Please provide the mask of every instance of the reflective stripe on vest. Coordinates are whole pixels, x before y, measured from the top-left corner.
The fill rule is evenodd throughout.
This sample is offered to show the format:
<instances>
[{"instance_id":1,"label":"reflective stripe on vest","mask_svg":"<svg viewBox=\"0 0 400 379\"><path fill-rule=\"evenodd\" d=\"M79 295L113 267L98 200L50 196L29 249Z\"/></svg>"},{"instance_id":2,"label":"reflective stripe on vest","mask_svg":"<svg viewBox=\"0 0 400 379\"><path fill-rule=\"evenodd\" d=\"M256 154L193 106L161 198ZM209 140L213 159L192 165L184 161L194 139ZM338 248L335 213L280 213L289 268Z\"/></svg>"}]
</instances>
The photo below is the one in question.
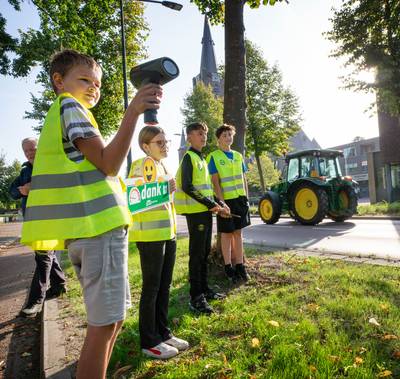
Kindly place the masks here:
<instances>
[{"instance_id":1,"label":"reflective stripe on vest","mask_svg":"<svg viewBox=\"0 0 400 379\"><path fill-rule=\"evenodd\" d=\"M77 163L68 159L64 151L62 140L62 131L60 115L61 109L61 100L65 97L73 97L68 94L61 94L52 105L48 113L40 136L33 169L31 186L22 231L21 242L37 250L64 249L64 240L93 237L118 227L131 224L131 218L127 208L121 185L118 178L106 176L87 160ZM89 111L86 111L93 125L97 129L97 124Z\"/></svg>"},{"instance_id":2,"label":"reflective stripe on vest","mask_svg":"<svg viewBox=\"0 0 400 379\"><path fill-rule=\"evenodd\" d=\"M171 240L176 237L176 218L175 209L172 203L168 203L149 210L132 215L133 224L129 231L129 241L146 242ZM131 164L133 165L142 165L141 162L136 161ZM159 167L156 163L156 169ZM165 173L156 173L162 175ZM140 161L143 161L143 157Z\"/></svg>"},{"instance_id":3,"label":"reflective stripe on vest","mask_svg":"<svg viewBox=\"0 0 400 379\"><path fill-rule=\"evenodd\" d=\"M194 152L188 150L185 155L188 154L191 160L193 168L192 179L192 183L196 190L211 200L213 199L213 194L211 180L208 169L207 162ZM182 189L182 181L181 166L180 164L177 174L176 180L177 190L174 196L174 202L177 214L185 214L198 213L208 211L208 208L191 197L186 194Z\"/></svg>"},{"instance_id":4,"label":"reflective stripe on vest","mask_svg":"<svg viewBox=\"0 0 400 379\"><path fill-rule=\"evenodd\" d=\"M246 195L244 186L243 173L243 159L241 154L235 151L232 151L233 155L233 160L229 159L224 152L220 150L217 150L209 154L207 158L207 162L210 162L212 156L219 176L221 188L223 192L223 196L224 200L233 199Z\"/></svg>"}]
</instances>

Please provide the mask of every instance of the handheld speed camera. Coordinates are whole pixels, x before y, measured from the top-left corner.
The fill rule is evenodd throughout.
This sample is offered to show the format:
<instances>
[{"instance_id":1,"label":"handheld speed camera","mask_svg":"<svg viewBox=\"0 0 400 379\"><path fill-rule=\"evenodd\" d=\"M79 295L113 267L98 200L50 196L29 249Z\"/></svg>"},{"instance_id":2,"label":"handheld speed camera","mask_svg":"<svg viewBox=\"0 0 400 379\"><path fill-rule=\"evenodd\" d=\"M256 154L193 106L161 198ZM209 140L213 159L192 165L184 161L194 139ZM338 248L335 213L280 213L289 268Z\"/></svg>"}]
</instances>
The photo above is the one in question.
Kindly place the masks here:
<instances>
[{"instance_id":1,"label":"handheld speed camera","mask_svg":"<svg viewBox=\"0 0 400 379\"><path fill-rule=\"evenodd\" d=\"M130 79L132 83L137 89L144 85L151 83L163 85L178 77L179 73L179 69L176 63L171 59L167 57L162 57L139 65L131 69L130 74ZM144 123L148 125L158 125L157 114L157 110L149 109L144 112Z\"/></svg>"}]
</instances>

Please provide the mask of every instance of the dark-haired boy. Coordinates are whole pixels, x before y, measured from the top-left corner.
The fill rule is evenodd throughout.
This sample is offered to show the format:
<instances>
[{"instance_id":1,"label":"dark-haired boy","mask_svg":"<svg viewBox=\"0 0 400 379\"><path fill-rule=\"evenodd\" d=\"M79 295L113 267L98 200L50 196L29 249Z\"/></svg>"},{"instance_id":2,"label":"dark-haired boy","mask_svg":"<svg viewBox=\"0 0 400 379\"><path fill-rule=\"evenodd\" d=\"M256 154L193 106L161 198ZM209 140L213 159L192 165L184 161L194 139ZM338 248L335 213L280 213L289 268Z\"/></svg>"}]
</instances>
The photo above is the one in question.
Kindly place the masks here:
<instances>
[{"instance_id":1,"label":"dark-haired boy","mask_svg":"<svg viewBox=\"0 0 400 379\"><path fill-rule=\"evenodd\" d=\"M191 309L200 313L211 314L213 310L206 300L220 299L225 296L215 292L208 286L207 273L207 259L211 248L212 226L212 212L228 214L230 210L221 206L213 200L213 193L211 181L206 162L201 152L207 141L208 126L203 123L192 123L186 127L187 140L191 145L181 161L177 174L177 191L175 195L175 205L177 213L186 216L189 233L189 271L190 293L190 305Z\"/></svg>"},{"instance_id":2,"label":"dark-haired boy","mask_svg":"<svg viewBox=\"0 0 400 379\"><path fill-rule=\"evenodd\" d=\"M57 98L49 110L40 136L22 233L22 242L31 246L51 249L68 247L68 253L82 287L88 322L87 331L77 370L77 378L104 379L114 344L130 303L130 292L127 267L127 229L131 221L120 182L117 175L130 147L131 141L139 115L146 109L158 109L162 93L161 86L151 84L142 87L128 106L119 129L109 144L105 145L93 116L89 110L99 102L102 74L102 70L93 58L73 50L63 50L52 58L50 66L50 78Z\"/></svg>"},{"instance_id":3,"label":"dark-haired boy","mask_svg":"<svg viewBox=\"0 0 400 379\"><path fill-rule=\"evenodd\" d=\"M236 151L230 149L236 132L234 126L225 124L216 129L216 135L218 143L218 149L210 153L207 159L216 198L221 204L225 203L232 213L240 217L223 218L217 215L217 229L221 236L221 248L225 265L224 269L227 276L234 284L240 279L248 281L250 277L244 264L244 253L243 246L242 229L250 224L250 220L249 205L247 195L248 192L246 179L244 174L246 169L244 163L242 155Z\"/></svg>"}]
</instances>

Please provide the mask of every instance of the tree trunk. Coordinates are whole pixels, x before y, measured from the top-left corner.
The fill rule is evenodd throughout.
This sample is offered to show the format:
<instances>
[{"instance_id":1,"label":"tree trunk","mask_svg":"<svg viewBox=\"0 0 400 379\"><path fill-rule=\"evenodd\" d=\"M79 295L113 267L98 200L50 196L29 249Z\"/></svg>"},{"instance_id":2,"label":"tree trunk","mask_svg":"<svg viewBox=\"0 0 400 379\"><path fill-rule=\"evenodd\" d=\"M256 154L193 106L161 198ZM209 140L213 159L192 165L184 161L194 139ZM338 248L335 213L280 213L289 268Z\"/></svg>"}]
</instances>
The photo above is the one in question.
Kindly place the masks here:
<instances>
[{"instance_id":1,"label":"tree trunk","mask_svg":"<svg viewBox=\"0 0 400 379\"><path fill-rule=\"evenodd\" d=\"M261 189L263 194L265 193L265 183L263 175L261 163L259 154L257 153L255 153L256 162L257 162L258 173L259 173Z\"/></svg>"},{"instance_id":2,"label":"tree trunk","mask_svg":"<svg viewBox=\"0 0 400 379\"><path fill-rule=\"evenodd\" d=\"M243 11L245 0L230 0L225 2L225 67L224 90L224 122L235 126L236 132L233 148L243 154L244 152L244 147L246 127L246 100L245 77L246 72L245 59L245 49L244 32Z\"/></svg>"}]
</instances>

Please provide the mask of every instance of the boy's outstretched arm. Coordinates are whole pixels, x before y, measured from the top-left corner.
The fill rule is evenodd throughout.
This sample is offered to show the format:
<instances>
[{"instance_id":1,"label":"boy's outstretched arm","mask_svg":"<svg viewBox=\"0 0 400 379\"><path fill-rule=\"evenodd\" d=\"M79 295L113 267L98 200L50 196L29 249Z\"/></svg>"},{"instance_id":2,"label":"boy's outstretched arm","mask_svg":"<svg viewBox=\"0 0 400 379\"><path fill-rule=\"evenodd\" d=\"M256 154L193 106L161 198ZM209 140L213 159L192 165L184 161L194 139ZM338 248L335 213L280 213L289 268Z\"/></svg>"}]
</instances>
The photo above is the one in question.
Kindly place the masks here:
<instances>
[{"instance_id":1,"label":"boy's outstretched arm","mask_svg":"<svg viewBox=\"0 0 400 379\"><path fill-rule=\"evenodd\" d=\"M101 136L85 139L79 138L74 141L76 146L88 160L106 175L113 176L117 175L123 162L125 159L130 147L132 138L139 115L147 109L158 109L162 95L162 90L161 86L154 84L148 84L139 89L135 96L130 103L124 115L121 125L116 134L109 144L105 145L104 141Z\"/></svg>"}]
</instances>

